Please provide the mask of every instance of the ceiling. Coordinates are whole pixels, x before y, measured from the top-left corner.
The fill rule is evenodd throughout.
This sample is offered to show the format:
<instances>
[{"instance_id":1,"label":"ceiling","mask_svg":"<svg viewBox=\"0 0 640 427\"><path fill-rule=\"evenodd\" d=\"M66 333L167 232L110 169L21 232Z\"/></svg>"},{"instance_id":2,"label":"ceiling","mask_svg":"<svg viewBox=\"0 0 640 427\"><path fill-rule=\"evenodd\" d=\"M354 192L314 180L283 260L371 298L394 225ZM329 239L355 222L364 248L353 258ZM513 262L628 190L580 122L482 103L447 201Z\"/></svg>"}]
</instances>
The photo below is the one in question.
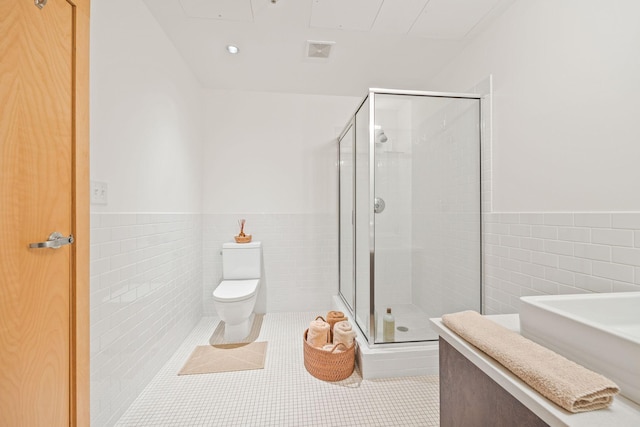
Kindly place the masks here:
<instances>
[{"instance_id":1,"label":"ceiling","mask_svg":"<svg viewBox=\"0 0 640 427\"><path fill-rule=\"evenodd\" d=\"M362 96L369 87L430 90L425 86L426 82L516 0L143 0L205 88ZM331 42L329 58L308 58L308 41ZM241 51L235 55L229 54L224 47L229 44L237 45Z\"/></svg>"}]
</instances>

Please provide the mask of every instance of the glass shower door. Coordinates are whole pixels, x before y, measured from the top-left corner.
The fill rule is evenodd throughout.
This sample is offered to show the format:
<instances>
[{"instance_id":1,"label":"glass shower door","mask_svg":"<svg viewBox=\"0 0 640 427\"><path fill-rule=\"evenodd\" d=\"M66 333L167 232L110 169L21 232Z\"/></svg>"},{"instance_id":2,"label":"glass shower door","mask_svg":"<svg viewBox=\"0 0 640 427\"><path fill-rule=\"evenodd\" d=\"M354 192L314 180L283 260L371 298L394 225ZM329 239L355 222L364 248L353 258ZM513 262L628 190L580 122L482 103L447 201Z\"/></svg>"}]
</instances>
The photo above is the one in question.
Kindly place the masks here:
<instances>
[{"instance_id":1,"label":"glass shower door","mask_svg":"<svg viewBox=\"0 0 640 427\"><path fill-rule=\"evenodd\" d=\"M339 140L339 202L340 206L339 219L339 235L340 239L339 246L339 283L340 293L343 299L351 311L353 311L355 294L354 283L354 230L353 225L354 203L353 197L354 183L354 164L353 160L354 140L354 123L352 122Z\"/></svg>"},{"instance_id":2,"label":"glass shower door","mask_svg":"<svg viewBox=\"0 0 640 427\"><path fill-rule=\"evenodd\" d=\"M372 329L370 269L371 253L370 235L371 215L369 200L370 179L369 120L369 102L368 97L363 103L352 121L339 139L339 230L340 234L339 255L339 292L353 314L356 323L368 338Z\"/></svg>"},{"instance_id":3,"label":"glass shower door","mask_svg":"<svg viewBox=\"0 0 640 427\"><path fill-rule=\"evenodd\" d=\"M368 97L355 115L355 125L356 130L355 141L355 172L354 176L355 190L354 222L355 222L355 314L357 324L368 338L372 330L371 301L372 295L370 277L370 267L372 259L370 233L372 220L371 215L372 210L370 202L370 138L369 134L370 120L369 108L370 100Z\"/></svg>"},{"instance_id":4,"label":"glass shower door","mask_svg":"<svg viewBox=\"0 0 640 427\"><path fill-rule=\"evenodd\" d=\"M431 330L428 319L447 313L469 309L480 310L480 129L480 99L376 93L374 100L374 199L370 202L376 209L374 216L375 237L374 248L374 311L377 315L374 343L419 341L437 339L436 333ZM383 318L388 308L396 321L392 333L383 335Z\"/></svg>"}]
</instances>

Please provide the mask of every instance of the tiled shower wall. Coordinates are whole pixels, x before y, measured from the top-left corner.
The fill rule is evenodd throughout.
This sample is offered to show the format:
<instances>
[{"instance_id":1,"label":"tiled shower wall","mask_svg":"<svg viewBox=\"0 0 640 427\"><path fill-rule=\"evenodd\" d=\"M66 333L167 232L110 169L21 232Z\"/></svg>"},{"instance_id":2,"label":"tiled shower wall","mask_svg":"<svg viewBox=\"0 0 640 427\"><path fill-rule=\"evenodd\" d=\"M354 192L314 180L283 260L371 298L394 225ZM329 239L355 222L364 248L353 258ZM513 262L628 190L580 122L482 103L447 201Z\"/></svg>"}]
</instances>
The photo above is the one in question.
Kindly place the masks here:
<instances>
[{"instance_id":1,"label":"tiled shower wall","mask_svg":"<svg viewBox=\"0 0 640 427\"><path fill-rule=\"evenodd\" d=\"M165 214L93 213L91 220L91 424L97 426L112 425L168 359L202 316L202 216L198 214Z\"/></svg>"},{"instance_id":2,"label":"tiled shower wall","mask_svg":"<svg viewBox=\"0 0 640 427\"><path fill-rule=\"evenodd\" d=\"M253 235L253 241L262 241L263 265L261 286L255 311L262 312L312 311L325 311L331 307L331 298L338 293L337 214L204 214L203 219L203 284L201 297L205 316L215 316L216 312L213 305L212 294L222 277L222 258L221 251L223 243L233 241L233 236L239 232L238 219L246 219L245 233Z\"/></svg>"},{"instance_id":3,"label":"tiled shower wall","mask_svg":"<svg viewBox=\"0 0 640 427\"><path fill-rule=\"evenodd\" d=\"M484 262L485 310L486 314L513 313L519 311L519 297L529 295L582 293L587 292L611 292L640 291L640 212L559 213L550 212L546 213L488 213L484 215Z\"/></svg>"}]
</instances>

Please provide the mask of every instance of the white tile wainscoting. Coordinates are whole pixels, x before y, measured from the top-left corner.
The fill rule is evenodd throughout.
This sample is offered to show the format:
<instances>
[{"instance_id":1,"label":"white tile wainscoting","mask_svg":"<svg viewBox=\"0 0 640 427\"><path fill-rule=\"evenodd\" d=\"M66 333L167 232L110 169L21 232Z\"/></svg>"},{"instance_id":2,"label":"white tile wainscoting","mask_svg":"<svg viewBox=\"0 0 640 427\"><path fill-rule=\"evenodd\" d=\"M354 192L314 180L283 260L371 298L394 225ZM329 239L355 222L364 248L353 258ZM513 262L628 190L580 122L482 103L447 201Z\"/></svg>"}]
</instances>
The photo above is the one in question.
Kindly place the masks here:
<instances>
[{"instance_id":1,"label":"white tile wainscoting","mask_svg":"<svg viewBox=\"0 0 640 427\"><path fill-rule=\"evenodd\" d=\"M484 302L486 314L518 313L521 295L565 294L589 292L611 292L640 291L640 212L537 212L533 213L488 213L483 216L483 242L485 298Z\"/></svg>"},{"instance_id":2,"label":"white tile wainscoting","mask_svg":"<svg viewBox=\"0 0 640 427\"><path fill-rule=\"evenodd\" d=\"M112 425L121 415L171 356L202 316L202 284L201 280L202 262L202 215L186 213L92 213L91 218L91 329L91 424L97 426Z\"/></svg>"}]
</instances>

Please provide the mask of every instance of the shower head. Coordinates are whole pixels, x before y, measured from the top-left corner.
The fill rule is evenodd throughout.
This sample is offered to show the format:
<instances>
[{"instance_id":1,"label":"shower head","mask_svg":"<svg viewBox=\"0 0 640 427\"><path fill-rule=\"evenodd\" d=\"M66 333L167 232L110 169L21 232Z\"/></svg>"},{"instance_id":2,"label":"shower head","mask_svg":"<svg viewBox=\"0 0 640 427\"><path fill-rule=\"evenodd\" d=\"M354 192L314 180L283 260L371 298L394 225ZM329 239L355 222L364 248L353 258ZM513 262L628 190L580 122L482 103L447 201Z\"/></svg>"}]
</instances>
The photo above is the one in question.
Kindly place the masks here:
<instances>
[{"instance_id":1,"label":"shower head","mask_svg":"<svg viewBox=\"0 0 640 427\"><path fill-rule=\"evenodd\" d=\"M375 142L382 143L384 143L388 141L388 137L385 135L384 130L378 130L376 133Z\"/></svg>"}]
</instances>

